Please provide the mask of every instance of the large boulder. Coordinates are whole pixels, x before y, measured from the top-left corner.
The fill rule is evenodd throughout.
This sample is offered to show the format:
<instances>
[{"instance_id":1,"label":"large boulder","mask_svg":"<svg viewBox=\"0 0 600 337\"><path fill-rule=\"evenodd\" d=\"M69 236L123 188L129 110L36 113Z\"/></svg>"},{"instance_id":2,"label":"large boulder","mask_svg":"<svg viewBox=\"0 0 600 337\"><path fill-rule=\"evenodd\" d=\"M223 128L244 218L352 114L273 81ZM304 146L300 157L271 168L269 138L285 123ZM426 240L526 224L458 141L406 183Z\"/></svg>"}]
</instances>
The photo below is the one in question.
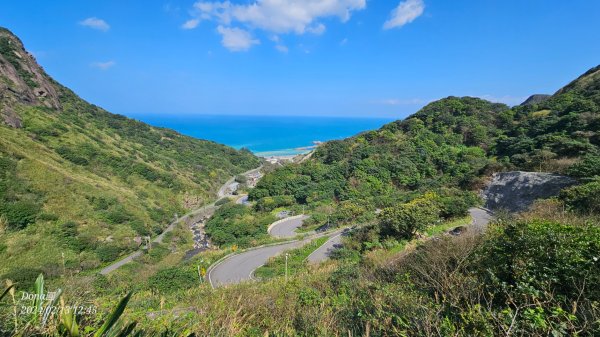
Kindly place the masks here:
<instances>
[{"instance_id":1,"label":"large boulder","mask_svg":"<svg viewBox=\"0 0 600 337\"><path fill-rule=\"evenodd\" d=\"M494 174L491 181L481 195L485 201L485 207L491 210L506 210L510 212L520 212L526 210L536 199L546 199L556 196L563 189L578 183L574 179L561 175L548 173L528 172L514 171L516 172L504 172Z\"/></svg>"}]
</instances>

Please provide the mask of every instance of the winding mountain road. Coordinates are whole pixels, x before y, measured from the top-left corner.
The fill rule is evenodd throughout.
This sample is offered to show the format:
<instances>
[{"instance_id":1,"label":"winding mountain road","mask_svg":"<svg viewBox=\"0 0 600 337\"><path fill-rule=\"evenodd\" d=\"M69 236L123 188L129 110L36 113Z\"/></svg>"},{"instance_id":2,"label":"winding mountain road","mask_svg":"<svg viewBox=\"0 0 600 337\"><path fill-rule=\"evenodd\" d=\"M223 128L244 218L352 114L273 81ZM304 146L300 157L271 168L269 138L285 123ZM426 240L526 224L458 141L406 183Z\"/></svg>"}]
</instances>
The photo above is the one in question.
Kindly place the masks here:
<instances>
[{"instance_id":1,"label":"winding mountain road","mask_svg":"<svg viewBox=\"0 0 600 337\"><path fill-rule=\"evenodd\" d=\"M310 254L307 259L309 263L314 264L321 262L329 258L332 251L333 251L341 245L343 237L350 229L338 229L337 231L326 233L315 234L300 240L289 241L283 243L253 248L241 253L230 255L214 264L209 268L208 275L208 279L212 287L214 288L253 280L253 274L255 270L262 266L271 258L291 249L299 248L319 237L328 236L330 239ZM295 230L301 226L303 221L309 217L302 215L278 221L271 225L268 231L273 236L283 238L290 238L296 236ZM487 209L481 208L471 208L469 212L472 218L471 226L478 230L483 230L493 218L493 213Z\"/></svg>"},{"instance_id":2,"label":"winding mountain road","mask_svg":"<svg viewBox=\"0 0 600 337\"><path fill-rule=\"evenodd\" d=\"M307 259L310 264L316 264L328 259L333 251L341 246L342 242L343 235L347 233L345 231L330 237L328 241L327 241L308 256Z\"/></svg>"},{"instance_id":3,"label":"winding mountain road","mask_svg":"<svg viewBox=\"0 0 600 337\"><path fill-rule=\"evenodd\" d=\"M266 263L272 257L276 256L285 251L292 249L301 247L315 238L311 237L301 240L297 240L271 245L257 247L238 254L232 254L211 266L208 271L207 276L212 287L216 287L231 284L252 280L254 271ZM291 238L296 236L295 230L301 226L303 222L309 216L301 215L277 221L270 225L267 231L271 236L279 238Z\"/></svg>"},{"instance_id":4,"label":"winding mountain road","mask_svg":"<svg viewBox=\"0 0 600 337\"><path fill-rule=\"evenodd\" d=\"M328 258L329 253L326 248L333 242L332 246L341 242L341 236L345 229L339 229L332 232L313 234L305 238L277 244L269 245L253 248L241 253L231 255L219 261L209 268L208 275L208 279L212 287L218 287L253 280L253 274L255 270L267 263L269 259L291 249L299 248L307 244L320 237L327 236L332 238L316 250L311 256L311 262L316 263L324 260ZM296 231L309 216L304 215L300 215L278 221L274 223L269 227L268 231L271 236L281 238L292 238L297 235Z\"/></svg>"},{"instance_id":5,"label":"winding mountain road","mask_svg":"<svg viewBox=\"0 0 600 337\"><path fill-rule=\"evenodd\" d=\"M254 271L265 264L270 258L290 249L299 248L311 240L303 240L301 241L295 241L271 246L267 246L249 250L239 254L232 255L211 268L208 273L208 279L212 287L216 287L231 284L236 284L245 281L252 280Z\"/></svg>"},{"instance_id":6,"label":"winding mountain road","mask_svg":"<svg viewBox=\"0 0 600 337\"><path fill-rule=\"evenodd\" d=\"M305 215L300 215L281 220L276 222L269 227L268 232L271 236L278 238L292 238L297 235L296 230L303 225L303 222L309 217Z\"/></svg>"},{"instance_id":7,"label":"winding mountain road","mask_svg":"<svg viewBox=\"0 0 600 337\"><path fill-rule=\"evenodd\" d=\"M233 254L228 256L214 264L209 269L207 275L209 282L213 288L254 280L253 275L255 270L264 265L271 258L291 249L299 248L309 243L318 238L325 236L329 236L334 237L342 233L345 229L341 229L328 233L321 233L312 235L303 239L253 248L237 254Z\"/></svg>"},{"instance_id":8,"label":"winding mountain road","mask_svg":"<svg viewBox=\"0 0 600 337\"><path fill-rule=\"evenodd\" d=\"M231 196L233 194L228 193L228 190L231 185L235 182L236 175L228 180L225 184L224 183L218 191L217 194L218 199L221 199L225 197ZM248 176L258 172L264 167L262 165L256 169L250 170L239 175L243 175Z\"/></svg>"},{"instance_id":9,"label":"winding mountain road","mask_svg":"<svg viewBox=\"0 0 600 337\"><path fill-rule=\"evenodd\" d=\"M152 240L152 243L162 243L163 240L167 233L173 231L177 225L182 221L185 221L198 215L201 214L209 216L218 208L214 202L190 212L170 223L169 225L162 233ZM143 250L148 247L144 245L141 249L132 253L118 261L102 269L99 273L103 275L106 275L139 257L143 254ZM217 193L218 198L228 197L232 195L226 193L228 186L234 182L236 176L234 176L221 186ZM263 166L259 167L240 174L241 175L249 175L257 172L261 170Z\"/></svg>"}]
</instances>

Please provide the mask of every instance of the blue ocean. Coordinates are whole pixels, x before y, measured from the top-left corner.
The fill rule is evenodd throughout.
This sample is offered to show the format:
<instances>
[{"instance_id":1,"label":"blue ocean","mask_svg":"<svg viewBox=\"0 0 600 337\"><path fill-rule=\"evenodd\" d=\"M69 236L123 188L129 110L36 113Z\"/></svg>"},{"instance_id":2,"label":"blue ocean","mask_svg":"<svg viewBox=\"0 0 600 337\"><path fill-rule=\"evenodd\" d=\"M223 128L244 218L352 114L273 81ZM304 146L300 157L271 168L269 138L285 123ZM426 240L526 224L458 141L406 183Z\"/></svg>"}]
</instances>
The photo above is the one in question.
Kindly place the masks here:
<instances>
[{"instance_id":1,"label":"blue ocean","mask_svg":"<svg viewBox=\"0 0 600 337\"><path fill-rule=\"evenodd\" d=\"M237 148L246 148L260 156L277 156L293 155L306 152L306 148L312 146L317 142L321 142L349 137L361 132L380 128L394 119L370 118L278 116L212 116L208 115L188 116L175 116L139 115L132 117L155 126L170 128L189 136L210 140Z\"/></svg>"}]
</instances>

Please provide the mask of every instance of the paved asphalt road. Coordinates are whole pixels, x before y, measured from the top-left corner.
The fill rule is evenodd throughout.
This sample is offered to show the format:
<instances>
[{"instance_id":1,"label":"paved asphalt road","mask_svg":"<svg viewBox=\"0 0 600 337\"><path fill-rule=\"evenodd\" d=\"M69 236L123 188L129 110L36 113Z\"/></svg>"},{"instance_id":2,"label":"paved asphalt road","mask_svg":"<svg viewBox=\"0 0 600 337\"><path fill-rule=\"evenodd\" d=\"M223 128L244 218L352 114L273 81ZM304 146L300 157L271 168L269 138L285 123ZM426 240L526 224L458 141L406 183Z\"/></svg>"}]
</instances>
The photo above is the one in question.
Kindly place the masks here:
<instances>
[{"instance_id":1,"label":"paved asphalt road","mask_svg":"<svg viewBox=\"0 0 600 337\"><path fill-rule=\"evenodd\" d=\"M284 251L300 247L309 242L311 240L304 240L302 241L296 241L279 245L263 247L235 255L229 257L211 269L208 275L210 284L214 287L239 283L243 281L248 281L253 279L252 275L256 269L267 263L268 259L281 253Z\"/></svg>"},{"instance_id":2,"label":"paved asphalt road","mask_svg":"<svg viewBox=\"0 0 600 337\"><path fill-rule=\"evenodd\" d=\"M230 196L231 195L227 194L227 190L231 184L233 184L235 181L236 176L230 178L226 183L222 185L220 189L218 190L217 195L218 199L222 199L222 198ZM260 167L240 174L240 175L244 175L246 176L257 172L261 170L263 166L261 165Z\"/></svg>"},{"instance_id":3,"label":"paved asphalt road","mask_svg":"<svg viewBox=\"0 0 600 337\"><path fill-rule=\"evenodd\" d=\"M196 215L206 212L210 213L215 211L217 207L213 203L202 207L187 214L170 224L160 235L155 238L152 242L157 243L161 243L166 234L174 229L178 223ZM104 275L108 274L126 264L131 262L142 254L141 250L134 252L122 259L104 268L100 272L100 274ZM217 194L219 199L230 196L225 193L226 190L229 185L235 181L235 177L233 177L223 185L222 185ZM263 168L261 167L242 173L242 175L247 175L258 171ZM141 249L145 249L144 245Z\"/></svg>"},{"instance_id":4,"label":"paved asphalt road","mask_svg":"<svg viewBox=\"0 0 600 337\"><path fill-rule=\"evenodd\" d=\"M470 208L469 212L472 218L472 226L477 230L483 231L485 228L493 218L493 213L487 209L481 208Z\"/></svg>"},{"instance_id":5,"label":"paved asphalt road","mask_svg":"<svg viewBox=\"0 0 600 337\"><path fill-rule=\"evenodd\" d=\"M315 235L299 241L290 242L278 245L256 248L227 258L218 263L211 268L208 275L210 284L215 287L252 280L252 275L255 270L266 263L270 257L276 256L287 250L300 247L320 236L330 236L330 239L320 247L315 250L308 258L309 263L317 263L326 260L332 251L341 243L344 230L339 230L332 233ZM472 224L475 228L483 230L493 217L490 211L480 208L473 208L469 210L473 220ZM288 232L295 230L296 222L291 222L284 223L283 228ZM274 235L273 231L277 226L272 229L271 234Z\"/></svg>"},{"instance_id":6,"label":"paved asphalt road","mask_svg":"<svg viewBox=\"0 0 600 337\"><path fill-rule=\"evenodd\" d=\"M314 264L319 263L329 258L331 253L336 249L342 244L342 238L345 233L340 233L333 236L327 241L322 245L310 254L307 259L309 263Z\"/></svg>"},{"instance_id":7,"label":"paved asphalt road","mask_svg":"<svg viewBox=\"0 0 600 337\"><path fill-rule=\"evenodd\" d=\"M227 285L240 283L240 282L253 280L253 274L256 269L264 265L270 258L278 255L285 251L292 249L301 247L322 236L335 236L342 233L343 229L338 231L327 233L316 234L301 240L268 246L255 248L238 254L232 255L214 265L209 269L208 278L211 286L216 287Z\"/></svg>"},{"instance_id":8,"label":"paved asphalt road","mask_svg":"<svg viewBox=\"0 0 600 337\"><path fill-rule=\"evenodd\" d=\"M210 216L217 208L213 203L191 212L187 214L182 217L177 221L172 222L165 230L152 241L152 243L161 243L168 232L170 232L175 229L176 226L179 222L184 221L197 215L204 212L206 216ZM142 255L142 251L139 250L134 252L122 259L104 268L100 272L101 275L106 275L128 263L133 261L136 258ZM146 250L146 244L141 248Z\"/></svg>"},{"instance_id":9,"label":"paved asphalt road","mask_svg":"<svg viewBox=\"0 0 600 337\"><path fill-rule=\"evenodd\" d=\"M269 232L270 235L277 238L294 238L297 234L296 232L297 228L301 227L303 223L309 216L302 216L302 217L290 219L285 221L283 221L276 225L271 228Z\"/></svg>"}]
</instances>

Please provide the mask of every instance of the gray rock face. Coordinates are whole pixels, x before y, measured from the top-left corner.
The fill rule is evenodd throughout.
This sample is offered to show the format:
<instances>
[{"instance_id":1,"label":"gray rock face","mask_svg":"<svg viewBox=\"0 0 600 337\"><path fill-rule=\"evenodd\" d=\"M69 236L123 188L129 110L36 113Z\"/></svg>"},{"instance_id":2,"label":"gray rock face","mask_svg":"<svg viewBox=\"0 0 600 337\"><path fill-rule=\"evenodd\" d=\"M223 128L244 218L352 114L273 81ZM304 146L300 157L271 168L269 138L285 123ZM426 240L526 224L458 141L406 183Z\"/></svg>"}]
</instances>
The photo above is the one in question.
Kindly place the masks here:
<instances>
[{"instance_id":1,"label":"gray rock face","mask_svg":"<svg viewBox=\"0 0 600 337\"><path fill-rule=\"evenodd\" d=\"M1 107L0 105L0 116L4 122L6 124L14 128L20 128L23 126L20 118L13 110L8 107Z\"/></svg>"},{"instance_id":2,"label":"gray rock face","mask_svg":"<svg viewBox=\"0 0 600 337\"><path fill-rule=\"evenodd\" d=\"M551 97L551 95L541 94L537 94L530 96L527 100L522 103L521 106L525 106L542 103L543 102L547 100Z\"/></svg>"},{"instance_id":3,"label":"gray rock face","mask_svg":"<svg viewBox=\"0 0 600 337\"><path fill-rule=\"evenodd\" d=\"M21 127L21 119L13 108L18 105L41 106L57 110L61 108L58 92L52 81L37 63L34 57L25 50L21 41L9 31L0 27L0 121L12 127Z\"/></svg>"},{"instance_id":4,"label":"gray rock face","mask_svg":"<svg viewBox=\"0 0 600 337\"><path fill-rule=\"evenodd\" d=\"M564 188L574 185L577 181L569 177L548 173L526 172L514 171L516 172L506 172L494 174L492 180L488 185L486 189L482 192L482 196L485 201L485 207L494 211L501 210L506 210L510 212L520 212L526 210L535 200L549 198L557 195Z\"/></svg>"}]
</instances>

